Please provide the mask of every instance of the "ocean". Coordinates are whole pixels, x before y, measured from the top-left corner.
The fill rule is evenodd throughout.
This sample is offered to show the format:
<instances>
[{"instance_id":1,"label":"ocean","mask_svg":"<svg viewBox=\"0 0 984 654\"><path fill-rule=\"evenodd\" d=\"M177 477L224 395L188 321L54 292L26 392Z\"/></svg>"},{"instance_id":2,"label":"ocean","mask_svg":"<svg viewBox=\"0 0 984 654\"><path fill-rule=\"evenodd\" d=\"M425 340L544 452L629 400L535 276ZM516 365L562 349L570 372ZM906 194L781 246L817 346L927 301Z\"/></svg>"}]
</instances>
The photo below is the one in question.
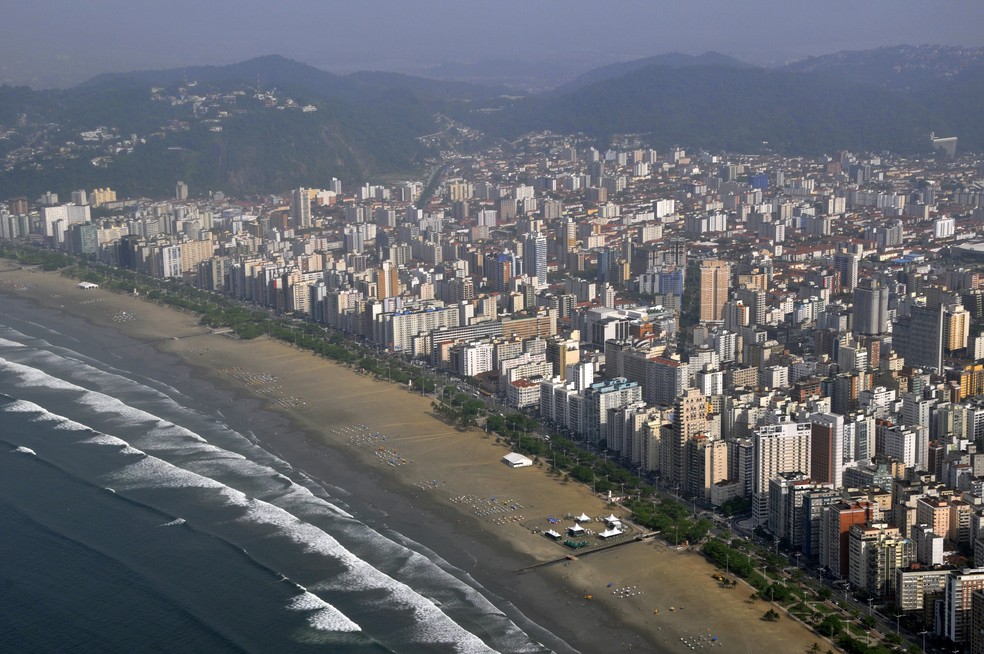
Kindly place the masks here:
<instances>
[{"instance_id":1,"label":"ocean","mask_svg":"<svg viewBox=\"0 0 984 654\"><path fill-rule=\"evenodd\" d=\"M0 297L0 604L5 624L0 633L0 651L145 652L149 651L266 652L547 652L536 626L524 623L488 590L424 546L361 518L366 509L332 479L312 479L272 453L250 429L248 419L223 409L206 393L189 394L146 358L110 330L92 327L19 299Z\"/></svg>"}]
</instances>

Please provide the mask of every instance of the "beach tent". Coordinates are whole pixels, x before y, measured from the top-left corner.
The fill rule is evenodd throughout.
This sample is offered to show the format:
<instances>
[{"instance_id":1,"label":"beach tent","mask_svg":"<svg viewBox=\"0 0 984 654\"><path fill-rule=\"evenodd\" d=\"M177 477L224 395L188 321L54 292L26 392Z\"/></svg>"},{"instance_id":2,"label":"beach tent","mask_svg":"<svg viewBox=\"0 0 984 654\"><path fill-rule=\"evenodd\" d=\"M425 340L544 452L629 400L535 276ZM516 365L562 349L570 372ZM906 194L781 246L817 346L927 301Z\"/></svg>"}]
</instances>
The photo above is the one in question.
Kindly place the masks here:
<instances>
[{"instance_id":1,"label":"beach tent","mask_svg":"<svg viewBox=\"0 0 984 654\"><path fill-rule=\"evenodd\" d=\"M568 534L572 536L576 536L581 535L586 531L579 524L575 524L567 528Z\"/></svg>"},{"instance_id":2,"label":"beach tent","mask_svg":"<svg viewBox=\"0 0 984 654\"><path fill-rule=\"evenodd\" d=\"M605 518L604 519L605 522L609 527L614 528L621 527L621 520L617 517L612 514Z\"/></svg>"},{"instance_id":3,"label":"beach tent","mask_svg":"<svg viewBox=\"0 0 984 654\"><path fill-rule=\"evenodd\" d=\"M533 460L519 453L509 453L502 458L502 461L507 465L513 468L529 467L533 465Z\"/></svg>"},{"instance_id":4,"label":"beach tent","mask_svg":"<svg viewBox=\"0 0 984 654\"><path fill-rule=\"evenodd\" d=\"M585 522L589 522L592 520L591 519L587 514L583 513L581 515L575 518L576 522L581 523Z\"/></svg>"},{"instance_id":5,"label":"beach tent","mask_svg":"<svg viewBox=\"0 0 984 654\"><path fill-rule=\"evenodd\" d=\"M598 538L605 539L619 535L623 533L621 529L615 528L611 528L604 531L598 534Z\"/></svg>"},{"instance_id":6,"label":"beach tent","mask_svg":"<svg viewBox=\"0 0 984 654\"><path fill-rule=\"evenodd\" d=\"M545 535L553 540L558 540L561 538L561 534L553 530L548 530L544 532Z\"/></svg>"}]
</instances>

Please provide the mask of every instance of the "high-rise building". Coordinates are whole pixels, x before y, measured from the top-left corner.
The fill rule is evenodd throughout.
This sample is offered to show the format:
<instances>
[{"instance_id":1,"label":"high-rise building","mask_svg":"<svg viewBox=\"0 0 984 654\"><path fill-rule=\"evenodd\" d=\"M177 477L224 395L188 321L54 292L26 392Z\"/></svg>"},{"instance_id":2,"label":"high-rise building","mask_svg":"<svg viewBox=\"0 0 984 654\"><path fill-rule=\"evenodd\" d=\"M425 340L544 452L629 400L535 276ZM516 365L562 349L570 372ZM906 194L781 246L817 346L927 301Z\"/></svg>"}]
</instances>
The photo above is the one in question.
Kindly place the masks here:
<instances>
[{"instance_id":1,"label":"high-rise building","mask_svg":"<svg viewBox=\"0 0 984 654\"><path fill-rule=\"evenodd\" d=\"M984 589L984 569L978 568L952 572L948 578L944 594L943 617L943 635L955 643L963 643L970 640L969 630L971 619L972 594L976 591Z\"/></svg>"},{"instance_id":2,"label":"high-rise building","mask_svg":"<svg viewBox=\"0 0 984 654\"><path fill-rule=\"evenodd\" d=\"M724 306L728 299L728 293L730 285L731 267L730 262L719 260L708 260L701 263L699 268L700 274L700 298L699 317L702 322L715 322L722 321L724 317L723 312Z\"/></svg>"},{"instance_id":3,"label":"high-rise building","mask_svg":"<svg viewBox=\"0 0 984 654\"><path fill-rule=\"evenodd\" d=\"M71 203L80 206L89 204L88 200L88 196L87 192L83 189L79 189L72 192L71 197Z\"/></svg>"},{"instance_id":4,"label":"high-rise building","mask_svg":"<svg viewBox=\"0 0 984 654\"><path fill-rule=\"evenodd\" d=\"M706 501L711 501L712 486L728 478L728 447L726 442L720 439L710 437L706 434L701 433L686 442L685 455L687 462L688 494Z\"/></svg>"},{"instance_id":5,"label":"high-rise building","mask_svg":"<svg viewBox=\"0 0 984 654\"><path fill-rule=\"evenodd\" d=\"M580 362L580 343L577 335L572 335L572 338L567 339L559 337L550 338L546 343L546 360L553 365L553 376L565 381L569 365Z\"/></svg>"},{"instance_id":6,"label":"high-rise building","mask_svg":"<svg viewBox=\"0 0 984 654\"><path fill-rule=\"evenodd\" d=\"M577 224L569 218L562 218L558 223L555 229L555 237L557 245L558 260L563 263L566 263L567 257L570 253L574 252L577 246Z\"/></svg>"},{"instance_id":7,"label":"high-rise building","mask_svg":"<svg viewBox=\"0 0 984 654\"><path fill-rule=\"evenodd\" d=\"M849 252L838 252L834 257L834 268L840 287L841 291L853 291L857 285L858 281L858 257L855 253Z\"/></svg>"},{"instance_id":8,"label":"high-rise building","mask_svg":"<svg viewBox=\"0 0 984 654\"><path fill-rule=\"evenodd\" d=\"M381 267L376 271L377 291L377 298L382 299L399 296L401 292L398 267L391 261L382 261Z\"/></svg>"},{"instance_id":9,"label":"high-rise building","mask_svg":"<svg viewBox=\"0 0 984 654\"><path fill-rule=\"evenodd\" d=\"M641 387L637 383L623 378L616 378L593 384L583 393L586 403L587 410L585 432L588 438L597 442L608 439L609 435L607 426L610 410L624 407L642 401Z\"/></svg>"},{"instance_id":10,"label":"high-rise building","mask_svg":"<svg viewBox=\"0 0 984 654\"><path fill-rule=\"evenodd\" d=\"M850 568L849 545L849 531L855 525L863 525L880 517L880 511L877 504L864 500L849 502L842 501L825 508L822 512L819 547L820 564L828 569L834 576L843 579L848 577Z\"/></svg>"},{"instance_id":11,"label":"high-rise building","mask_svg":"<svg viewBox=\"0 0 984 654\"><path fill-rule=\"evenodd\" d=\"M707 406L705 397L697 389L688 389L684 394L678 397L674 405L672 420L671 467L667 480L667 485L680 491L690 491L689 480L689 469L687 457L687 443L700 434L707 433Z\"/></svg>"},{"instance_id":12,"label":"high-rise building","mask_svg":"<svg viewBox=\"0 0 984 654\"><path fill-rule=\"evenodd\" d=\"M770 480L780 473L789 472L798 472L808 476L811 474L811 423L792 422L788 416L776 414L775 423L763 425L755 431L753 440L754 448L753 452L754 460L752 499L753 503L753 516L758 525L766 525L768 516L768 496Z\"/></svg>"},{"instance_id":13,"label":"high-rise building","mask_svg":"<svg viewBox=\"0 0 984 654\"><path fill-rule=\"evenodd\" d=\"M291 223L293 228L298 229L304 229L312 226L310 198L308 190L302 187L291 191Z\"/></svg>"},{"instance_id":14,"label":"high-rise building","mask_svg":"<svg viewBox=\"0 0 984 654\"><path fill-rule=\"evenodd\" d=\"M893 347L904 358L906 365L932 370L942 374L944 310L942 306L931 308L916 305L912 307L909 315L900 317L893 326Z\"/></svg>"},{"instance_id":15,"label":"high-rise building","mask_svg":"<svg viewBox=\"0 0 984 654\"><path fill-rule=\"evenodd\" d=\"M108 203L117 201L117 195L115 191L109 188L97 188L92 190L91 199L91 203L93 207L98 207Z\"/></svg>"},{"instance_id":16,"label":"high-rise building","mask_svg":"<svg viewBox=\"0 0 984 654\"><path fill-rule=\"evenodd\" d=\"M879 279L867 278L859 281L857 286L854 290L853 315L853 330L856 334L865 335L880 335L889 333L889 314L888 310L889 290Z\"/></svg>"},{"instance_id":17,"label":"high-rise building","mask_svg":"<svg viewBox=\"0 0 984 654\"><path fill-rule=\"evenodd\" d=\"M729 323L734 324L741 319L740 314L736 317L731 311L738 311L741 306L747 307L748 315L748 324L761 325L765 323L767 304L765 290L758 288L744 286L736 290L734 302L728 302L723 319L727 327ZM736 325L733 329L737 329Z\"/></svg>"},{"instance_id":18,"label":"high-rise building","mask_svg":"<svg viewBox=\"0 0 984 654\"><path fill-rule=\"evenodd\" d=\"M948 355L961 351L966 351L969 342L971 315L961 304L945 305L943 323L943 349Z\"/></svg>"},{"instance_id":19,"label":"high-rise building","mask_svg":"<svg viewBox=\"0 0 984 654\"><path fill-rule=\"evenodd\" d=\"M824 413L811 416L811 476L813 480L818 482L832 484L834 488L841 488L843 484L844 436L844 417L838 414Z\"/></svg>"},{"instance_id":20,"label":"high-rise building","mask_svg":"<svg viewBox=\"0 0 984 654\"><path fill-rule=\"evenodd\" d=\"M979 589L972 592L971 596L970 639L970 650L971 654L984 654L984 590Z\"/></svg>"},{"instance_id":21,"label":"high-rise building","mask_svg":"<svg viewBox=\"0 0 984 654\"><path fill-rule=\"evenodd\" d=\"M531 277L536 288L543 288L548 284L547 271L547 241L545 235L537 233L525 237L523 245L523 256L525 273Z\"/></svg>"},{"instance_id":22,"label":"high-rise building","mask_svg":"<svg viewBox=\"0 0 984 654\"><path fill-rule=\"evenodd\" d=\"M822 518L825 510L829 507L840 502L842 498L841 492L826 488L807 491L803 499L802 548L804 554L808 557L819 559L820 553L820 544L822 528Z\"/></svg>"},{"instance_id":23,"label":"high-rise building","mask_svg":"<svg viewBox=\"0 0 984 654\"><path fill-rule=\"evenodd\" d=\"M17 215L27 214L28 212L29 205L26 197L21 196L12 198L8 201L8 206L10 213L16 216Z\"/></svg>"},{"instance_id":24,"label":"high-rise building","mask_svg":"<svg viewBox=\"0 0 984 654\"><path fill-rule=\"evenodd\" d=\"M184 201L188 199L188 186L182 181L178 181L175 188L175 199L178 201Z\"/></svg>"},{"instance_id":25,"label":"high-rise building","mask_svg":"<svg viewBox=\"0 0 984 654\"><path fill-rule=\"evenodd\" d=\"M828 489L826 484L817 483L801 472L781 473L770 480L768 530L775 536L787 543L792 548L802 548L808 533L807 528L808 517L806 513L808 506L806 500L813 493Z\"/></svg>"},{"instance_id":26,"label":"high-rise building","mask_svg":"<svg viewBox=\"0 0 984 654\"><path fill-rule=\"evenodd\" d=\"M486 265L487 275L489 279L489 284L493 290L501 292L509 292L514 273L513 266L513 257L511 253L507 252L493 257L491 261Z\"/></svg>"},{"instance_id":27,"label":"high-rise building","mask_svg":"<svg viewBox=\"0 0 984 654\"><path fill-rule=\"evenodd\" d=\"M914 559L914 548L911 540L902 536L899 529L884 523L873 523L865 525L852 525L849 534L849 580L854 588L863 590L871 597L882 597L892 594L895 588L896 571L907 568Z\"/></svg>"}]
</instances>

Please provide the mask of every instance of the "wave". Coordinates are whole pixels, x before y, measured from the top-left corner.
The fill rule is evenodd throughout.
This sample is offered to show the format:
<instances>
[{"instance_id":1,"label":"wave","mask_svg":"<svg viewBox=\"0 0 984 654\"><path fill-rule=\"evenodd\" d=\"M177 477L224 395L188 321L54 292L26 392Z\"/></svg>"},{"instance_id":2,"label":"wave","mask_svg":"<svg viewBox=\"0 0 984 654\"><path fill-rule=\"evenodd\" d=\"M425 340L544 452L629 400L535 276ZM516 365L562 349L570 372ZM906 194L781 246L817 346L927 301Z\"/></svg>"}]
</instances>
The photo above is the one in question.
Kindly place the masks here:
<instances>
[{"instance_id":1,"label":"wave","mask_svg":"<svg viewBox=\"0 0 984 654\"><path fill-rule=\"evenodd\" d=\"M89 444L108 445L118 447L120 454L135 455L146 455L146 453L138 449L133 447L125 441L116 437L103 434L98 434L82 441L80 443Z\"/></svg>"},{"instance_id":2,"label":"wave","mask_svg":"<svg viewBox=\"0 0 984 654\"><path fill-rule=\"evenodd\" d=\"M333 487L296 470L224 424L185 407L159 391L134 385L133 381L81 364L87 384L127 385L127 396L156 403L155 413L30 366L0 357L0 371L18 378L18 387L71 393L71 402L82 411L86 422L96 418L100 430L127 434L126 439L94 431L87 425L53 413L32 402L16 400L0 407L0 411L37 413L31 420L50 422L54 429L83 432L82 445L115 447L119 454L134 455L120 460L116 470L103 476L98 483L118 489L123 494L146 490L195 489L205 492L200 501L241 509L240 523L271 528L305 553L330 558L343 572L310 586L320 594L357 594L359 602L397 612L409 622L400 635L401 642L453 644L462 653L493 650L444 611L457 611L467 622L493 618L497 627L482 631L521 636L526 635L480 592L428 558L371 529L331 502ZM159 407L204 423L211 439L214 430L225 432L222 441L238 438L251 457L212 444L198 433L156 414ZM402 565L383 562L386 573L359 556L375 554L402 561ZM324 629L338 623L337 614L312 612L307 621L318 620ZM510 651L544 651L527 639L525 647L510 641ZM48 352L44 365L65 366L65 361ZM351 543L347 547L325 529L338 530L339 537L346 536ZM302 478L307 485L300 484L279 471L284 470ZM81 374L72 361L71 377ZM350 548L361 540L360 555ZM423 595L410 585L427 588ZM155 502L165 496L155 493ZM339 611L353 626L357 624ZM165 513L176 513L159 506Z\"/></svg>"},{"instance_id":3,"label":"wave","mask_svg":"<svg viewBox=\"0 0 984 654\"><path fill-rule=\"evenodd\" d=\"M185 524L186 520L182 518L177 518L158 526L163 527L179 526Z\"/></svg>"},{"instance_id":4,"label":"wave","mask_svg":"<svg viewBox=\"0 0 984 654\"><path fill-rule=\"evenodd\" d=\"M321 631L340 632L355 632L362 631L361 627L335 608L310 591L304 590L301 594L292 599L286 608L290 610L309 613L307 620L311 627Z\"/></svg>"},{"instance_id":5,"label":"wave","mask_svg":"<svg viewBox=\"0 0 984 654\"><path fill-rule=\"evenodd\" d=\"M19 446L14 449L10 452L17 453L27 454L29 455L36 456L36 452L32 449L27 447Z\"/></svg>"},{"instance_id":6,"label":"wave","mask_svg":"<svg viewBox=\"0 0 984 654\"><path fill-rule=\"evenodd\" d=\"M451 643L460 652L493 652L482 640L453 621L432 601L420 595L406 584L383 573L355 555L322 529L300 519L285 509L248 495L216 480L177 466L145 452L143 458L128 463L103 477L107 485L123 493L150 488L156 490L179 489L200 489L216 493L226 505L244 509L240 522L271 527L306 553L319 555L340 564L343 570L339 577L319 587L319 590L362 594L374 590L379 597L371 602L376 606L392 610L409 609L411 625L402 639L423 643ZM106 445L120 448L130 446L124 439L105 434L93 436L90 427L53 413L32 402L20 400L0 406L2 411L32 412L38 414L31 420L49 422L64 429L83 432L87 436L78 443L86 445ZM335 617L322 616L326 624L331 624ZM330 506L326 502L318 500L323 509Z\"/></svg>"},{"instance_id":7,"label":"wave","mask_svg":"<svg viewBox=\"0 0 984 654\"><path fill-rule=\"evenodd\" d=\"M237 506L250 502L244 494L217 481L184 469L133 448L125 440L106 434L95 434L77 442L83 445L99 445L115 447L123 451L129 449L145 456L141 460L127 464L115 472L106 475L107 479L114 482L114 488L105 488L115 493L115 489L132 490L147 487L148 481L156 489L195 488L218 490L221 495L231 498ZM49 411L39 405L23 400L1 406L0 410L25 413L32 412L38 415L31 420L58 423L65 429L92 433L91 428ZM323 606L319 606L317 612L309 618L309 623L313 620L325 627L331 624L340 624L343 631L353 631L350 625L356 625L339 611L322 600ZM181 524L174 520L166 525Z\"/></svg>"}]
</instances>

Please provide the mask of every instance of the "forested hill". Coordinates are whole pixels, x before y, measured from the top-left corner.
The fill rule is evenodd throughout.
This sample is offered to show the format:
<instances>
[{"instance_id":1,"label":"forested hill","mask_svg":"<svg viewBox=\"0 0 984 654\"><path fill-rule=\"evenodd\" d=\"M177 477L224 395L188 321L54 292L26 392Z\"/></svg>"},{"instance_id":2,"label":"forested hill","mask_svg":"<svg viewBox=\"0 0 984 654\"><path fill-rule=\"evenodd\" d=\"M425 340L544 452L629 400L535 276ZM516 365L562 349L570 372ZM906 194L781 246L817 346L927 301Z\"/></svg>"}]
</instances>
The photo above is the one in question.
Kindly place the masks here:
<instances>
[{"instance_id":1,"label":"forested hill","mask_svg":"<svg viewBox=\"0 0 984 654\"><path fill-rule=\"evenodd\" d=\"M312 185L333 177L354 181L378 174L415 172L428 154L418 137L440 130L434 115L444 103L493 96L495 91L467 84L441 82L398 75L367 73L341 77L278 57L268 57L232 66L99 76L73 89L37 91L22 87L0 87L0 122L7 137L0 141L0 153L7 161L0 178L0 197L39 194L49 189L111 186L130 196L167 194L179 178L198 191L219 190L236 194L277 192L294 185Z\"/></svg>"},{"instance_id":2,"label":"forested hill","mask_svg":"<svg viewBox=\"0 0 984 654\"><path fill-rule=\"evenodd\" d=\"M646 134L655 147L676 144L740 151L760 151L765 147L779 152L813 154L839 149L917 151L927 148L929 131L946 132L959 126L941 118L927 103L907 95L818 75L714 66L679 68L649 66L616 78L604 80L560 96L530 98L502 104L497 111L471 112L470 120L489 133L506 136L537 129L549 129L560 132L584 132L603 142L616 133Z\"/></svg>"},{"instance_id":3,"label":"forested hill","mask_svg":"<svg viewBox=\"0 0 984 654\"><path fill-rule=\"evenodd\" d=\"M670 54L604 66L588 72L550 94L498 103L481 111L471 107L462 119L496 136L509 137L534 129L584 133L604 144L613 133L643 134L654 146L678 144L745 151L771 150L791 154L817 154L842 148L907 153L929 150L928 134L958 136L960 151L984 151L984 123L977 118L984 112L984 49L935 46L899 46L809 58L777 69L758 68L715 52L697 56Z\"/></svg>"}]
</instances>

